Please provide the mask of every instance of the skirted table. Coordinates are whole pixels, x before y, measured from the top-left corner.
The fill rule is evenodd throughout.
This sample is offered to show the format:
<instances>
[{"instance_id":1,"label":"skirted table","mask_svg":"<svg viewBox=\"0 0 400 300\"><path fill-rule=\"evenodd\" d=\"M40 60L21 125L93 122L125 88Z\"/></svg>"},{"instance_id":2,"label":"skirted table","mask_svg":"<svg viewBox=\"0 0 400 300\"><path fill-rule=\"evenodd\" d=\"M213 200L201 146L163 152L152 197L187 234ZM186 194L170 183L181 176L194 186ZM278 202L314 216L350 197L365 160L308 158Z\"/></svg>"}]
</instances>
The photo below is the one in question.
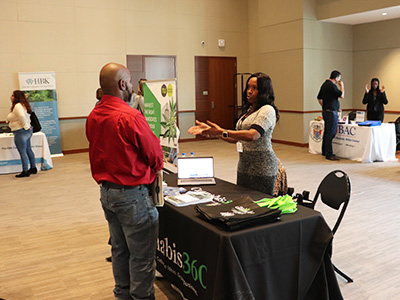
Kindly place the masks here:
<instances>
[{"instance_id":1,"label":"skirted table","mask_svg":"<svg viewBox=\"0 0 400 300\"><path fill-rule=\"evenodd\" d=\"M0 174L17 173L22 171L22 165L21 161L20 156L14 142L14 135L6 133L4 134L0 134ZM35 154L36 166L38 170L47 170L53 168L53 165L47 139L45 134L41 132L36 132L38 133L34 133L31 139L31 146L34 153Z\"/></svg>"},{"instance_id":2,"label":"skirted table","mask_svg":"<svg viewBox=\"0 0 400 300\"><path fill-rule=\"evenodd\" d=\"M337 281L331 260L331 252L332 232L319 212L300 206L296 213L284 215L278 221L232 232L228 232L200 218L192 206L176 207L166 202L164 207L159 208L160 218L160 226L156 258L158 271L171 283L177 287L187 299L222 300L274 300L278 299L303 300L330 300L343 299ZM267 197L267 195L217 179L216 186L203 186L202 189L218 195L222 195L229 199L235 199L242 195L249 195L254 201ZM176 186L176 175L172 174L164 176L170 186Z\"/></svg>"},{"instance_id":3,"label":"skirted table","mask_svg":"<svg viewBox=\"0 0 400 300\"><path fill-rule=\"evenodd\" d=\"M383 162L392 161L396 161L396 139L395 124L389 123L383 123L379 126L360 126L356 124L338 124L336 135L332 142L333 153L338 157L345 158L362 162L370 162L379 161ZM309 148L309 152L315 154L321 154L323 134L324 132L324 121L310 121Z\"/></svg>"}]
</instances>

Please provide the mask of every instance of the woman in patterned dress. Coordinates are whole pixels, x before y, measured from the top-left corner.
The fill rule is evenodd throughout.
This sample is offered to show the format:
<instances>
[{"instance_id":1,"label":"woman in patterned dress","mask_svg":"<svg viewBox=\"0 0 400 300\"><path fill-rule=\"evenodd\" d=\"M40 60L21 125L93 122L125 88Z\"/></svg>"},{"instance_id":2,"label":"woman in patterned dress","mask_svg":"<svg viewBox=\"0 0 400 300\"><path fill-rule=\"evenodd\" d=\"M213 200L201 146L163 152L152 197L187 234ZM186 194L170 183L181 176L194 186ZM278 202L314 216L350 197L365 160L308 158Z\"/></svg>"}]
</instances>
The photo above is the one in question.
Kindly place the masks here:
<instances>
[{"instance_id":1,"label":"woman in patterned dress","mask_svg":"<svg viewBox=\"0 0 400 300\"><path fill-rule=\"evenodd\" d=\"M239 153L239 161L237 171L237 184L246 187L265 193L272 195L274 191L274 187L278 172L278 160L272 148L271 138L276 122L279 118L279 112L274 103L275 99L271 79L269 76L263 73L255 73L250 76L246 83L246 88L243 94L246 113L241 116L236 125L236 130L227 130L212 122L208 121L205 123L196 120L196 126L191 127L188 132L195 135L200 134L207 137L217 137L225 141L232 143L237 143L237 149Z\"/></svg>"}]
</instances>

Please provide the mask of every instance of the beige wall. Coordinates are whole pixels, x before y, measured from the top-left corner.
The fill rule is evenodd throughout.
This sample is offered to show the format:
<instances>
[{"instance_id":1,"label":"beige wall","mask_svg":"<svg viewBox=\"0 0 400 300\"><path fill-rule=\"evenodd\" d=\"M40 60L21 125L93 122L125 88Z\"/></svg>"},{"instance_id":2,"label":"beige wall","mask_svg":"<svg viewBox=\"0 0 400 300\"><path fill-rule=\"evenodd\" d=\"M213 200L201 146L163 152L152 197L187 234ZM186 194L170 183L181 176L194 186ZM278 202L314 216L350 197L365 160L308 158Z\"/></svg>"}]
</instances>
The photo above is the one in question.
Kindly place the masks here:
<instances>
[{"instance_id":1,"label":"beige wall","mask_svg":"<svg viewBox=\"0 0 400 300\"><path fill-rule=\"evenodd\" d=\"M360 103L364 86L374 76L378 76L387 89L389 104L387 110L400 111L396 81L400 67L400 41L398 37L399 20L394 20L354 26L318 22L317 19L332 17L393 5L399 1L341 0L201 0L0 0L0 33L2 45L0 52L0 120L4 120L9 110L11 91L18 88L17 72L56 71L59 117L64 118L87 116L95 104L95 91L98 86L98 72L105 63L112 61L126 64L126 55L132 54L153 55L175 55L177 59L178 94L181 138L192 138L185 132L194 122L194 115L195 99L194 56L237 56L238 72L264 71L271 76L276 94L276 104L282 111L281 119L274 132L274 139L303 144L308 142L308 122L318 115L319 105L316 100L319 87L333 69L342 71L346 92L341 108L364 108ZM85 119L63 119L60 124L63 151L87 148L84 130ZM226 39L226 47L221 49L216 45L219 38ZM205 46L201 46L201 41L205 41Z\"/></svg>"},{"instance_id":2,"label":"beige wall","mask_svg":"<svg viewBox=\"0 0 400 300\"><path fill-rule=\"evenodd\" d=\"M281 110L303 110L303 40L302 1L283 0L279 1L261 0L257 1L251 0L249 3L249 49L250 57L249 72L261 71L270 75L273 83L277 107ZM302 141L303 131L303 126L297 126L301 121L302 115L297 116L292 114L281 113L281 118L274 131L273 138L276 140L280 140L296 142Z\"/></svg>"},{"instance_id":3,"label":"beige wall","mask_svg":"<svg viewBox=\"0 0 400 300\"><path fill-rule=\"evenodd\" d=\"M346 97L341 106L345 108L352 106L352 28L349 26L318 22L316 18L318 5L316 0L294 1L289 0L281 1L261 0L257 1L251 0L249 4L249 35L251 39L250 46L250 71L260 70L270 75L273 81L276 97L276 104L282 112L280 120L274 131L273 139L303 144L308 142L308 133L309 121L319 115L310 111L321 110L316 98L319 88L323 81L328 78L331 71L337 69L341 71L346 85ZM253 21L251 16L257 15L258 8L258 23Z\"/></svg>"},{"instance_id":4,"label":"beige wall","mask_svg":"<svg viewBox=\"0 0 400 300\"><path fill-rule=\"evenodd\" d=\"M320 20L343 16L358 13L379 9L400 5L399 0L324 0L319 2L318 0L317 15L318 20Z\"/></svg>"},{"instance_id":5,"label":"beige wall","mask_svg":"<svg viewBox=\"0 0 400 300\"><path fill-rule=\"evenodd\" d=\"M321 85L329 76L332 70L339 70L342 74L342 79L345 85L345 97L340 100L342 109L348 109L352 108L353 65L353 31L352 26L316 21L316 0L305 1L304 10L305 10L303 23L304 29L304 96L304 129L303 142L308 143L308 132L309 122L322 113L312 113L310 112L322 109L316 98Z\"/></svg>"},{"instance_id":6,"label":"beige wall","mask_svg":"<svg viewBox=\"0 0 400 300\"><path fill-rule=\"evenodd\" d=\"M400 26L400 19L386 21L354 26L354 51L353 55L354 67L354 77L353 108L365 109L365 105L361 103L364 93L364 89L366 84L370 85L371 78L376 77L380 79L381 85L385 86L387 95L389 102L385 108L386 112L384 122L395 121L400 116L400 87L398 81L400 77L400 38L398 34Z\"/></svg>"},{"instance_id":7,"label":"beige wall","mask_svg":"<svg viewBox=\"0 0 400 300\"><path fill-rule=\"evenodd\" d=\"M177 55L178 102L180 110L195 110L194 56L237 56L238 72L248 72L247 0L161 0L0 0L0 33L2 46L0 52L0 120L4 120L10 108L9 97L13 89L18 89L18 72L56 71L59 118L88 116L95 103L95 91L98 87L98 73L102 66L110 61L126 64L126 55L131 54L162 55ZM61 137L63 150L88 148L84 133L84 120L60 120ZM182 137L191 137L186 134L187 128L194 123L194 113L183 113L180 119ZM226 48L219 49L216 42L221 38L226 40ZM205 47L201 46L201 41L205 41Z\"/></svg>"}]
</instances>

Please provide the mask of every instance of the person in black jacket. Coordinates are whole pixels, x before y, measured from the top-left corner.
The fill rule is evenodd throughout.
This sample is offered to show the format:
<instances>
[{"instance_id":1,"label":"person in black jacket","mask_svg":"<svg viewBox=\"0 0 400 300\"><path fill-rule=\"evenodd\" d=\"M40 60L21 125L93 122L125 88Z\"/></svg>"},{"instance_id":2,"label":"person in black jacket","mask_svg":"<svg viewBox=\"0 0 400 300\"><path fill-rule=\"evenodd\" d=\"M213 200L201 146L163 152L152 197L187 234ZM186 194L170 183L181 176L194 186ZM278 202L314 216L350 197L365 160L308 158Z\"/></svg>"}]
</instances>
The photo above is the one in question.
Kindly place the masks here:
<instances>
[{"instance_id":1,"label":"person in black jacket","mask_svg":"<svg viewBox=\"0 0 400 300\"><path fill-rule=\"evenodd\" d=\"M340 160L333 153L332 145L332 141L336 134L337 127L338 123L338 111L340 108L339 97L341 100L344 96L344 84L341 78L341 72L335 70L330 73L330 78L323 83L317 96L318 101L322 107L323 110L322 113L325 125L323 138L322 149L322 155L326 157L327 160L335 161Z\"/></svg>"},{"instance_id":2,"label":"person in black jacket","mask_svg":"<svg viewBox=\"0 0 400 300\"><path fill-rule=\"evenodd\" d=\"M383 122L384 116L384 107L388 102L386 97L384 85L380 90L379 83L379 78L372 78L371 83L371 89L368 89L368 85L365 86L365 91L364 97L362 103L367 105L367 120L374 120Z\"/></svg>"}]
</instances>

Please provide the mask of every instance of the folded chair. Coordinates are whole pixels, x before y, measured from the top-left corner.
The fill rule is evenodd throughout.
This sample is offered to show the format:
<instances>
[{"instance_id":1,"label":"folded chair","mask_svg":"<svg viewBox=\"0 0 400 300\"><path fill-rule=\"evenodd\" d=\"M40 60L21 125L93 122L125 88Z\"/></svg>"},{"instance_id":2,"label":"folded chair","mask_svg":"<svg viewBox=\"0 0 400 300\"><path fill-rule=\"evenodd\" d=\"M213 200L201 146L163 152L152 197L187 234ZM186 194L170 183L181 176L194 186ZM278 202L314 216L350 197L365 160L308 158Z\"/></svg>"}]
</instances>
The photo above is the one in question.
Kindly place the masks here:
<instances>
[{"instance_id":1,"label":"folded chair","mask_svg":"<svg viewBox=\"0 0 400 300\"><path fill-rule=\"evenodd\" d=\"M351 186L349 177L346 173L340 170L336 170L329 173L321 182L318 188L312 203L312 208L314 208L317 201L320 196L322 202L326 205L333 209L338 210L341 208L340 213L336 222L332 230L334 236L341 222L344 215L350 199ZM354 280L341 271L334 265L333 266L335 271L349 282L353 282Z\"/></svg>"}]
</instances>

